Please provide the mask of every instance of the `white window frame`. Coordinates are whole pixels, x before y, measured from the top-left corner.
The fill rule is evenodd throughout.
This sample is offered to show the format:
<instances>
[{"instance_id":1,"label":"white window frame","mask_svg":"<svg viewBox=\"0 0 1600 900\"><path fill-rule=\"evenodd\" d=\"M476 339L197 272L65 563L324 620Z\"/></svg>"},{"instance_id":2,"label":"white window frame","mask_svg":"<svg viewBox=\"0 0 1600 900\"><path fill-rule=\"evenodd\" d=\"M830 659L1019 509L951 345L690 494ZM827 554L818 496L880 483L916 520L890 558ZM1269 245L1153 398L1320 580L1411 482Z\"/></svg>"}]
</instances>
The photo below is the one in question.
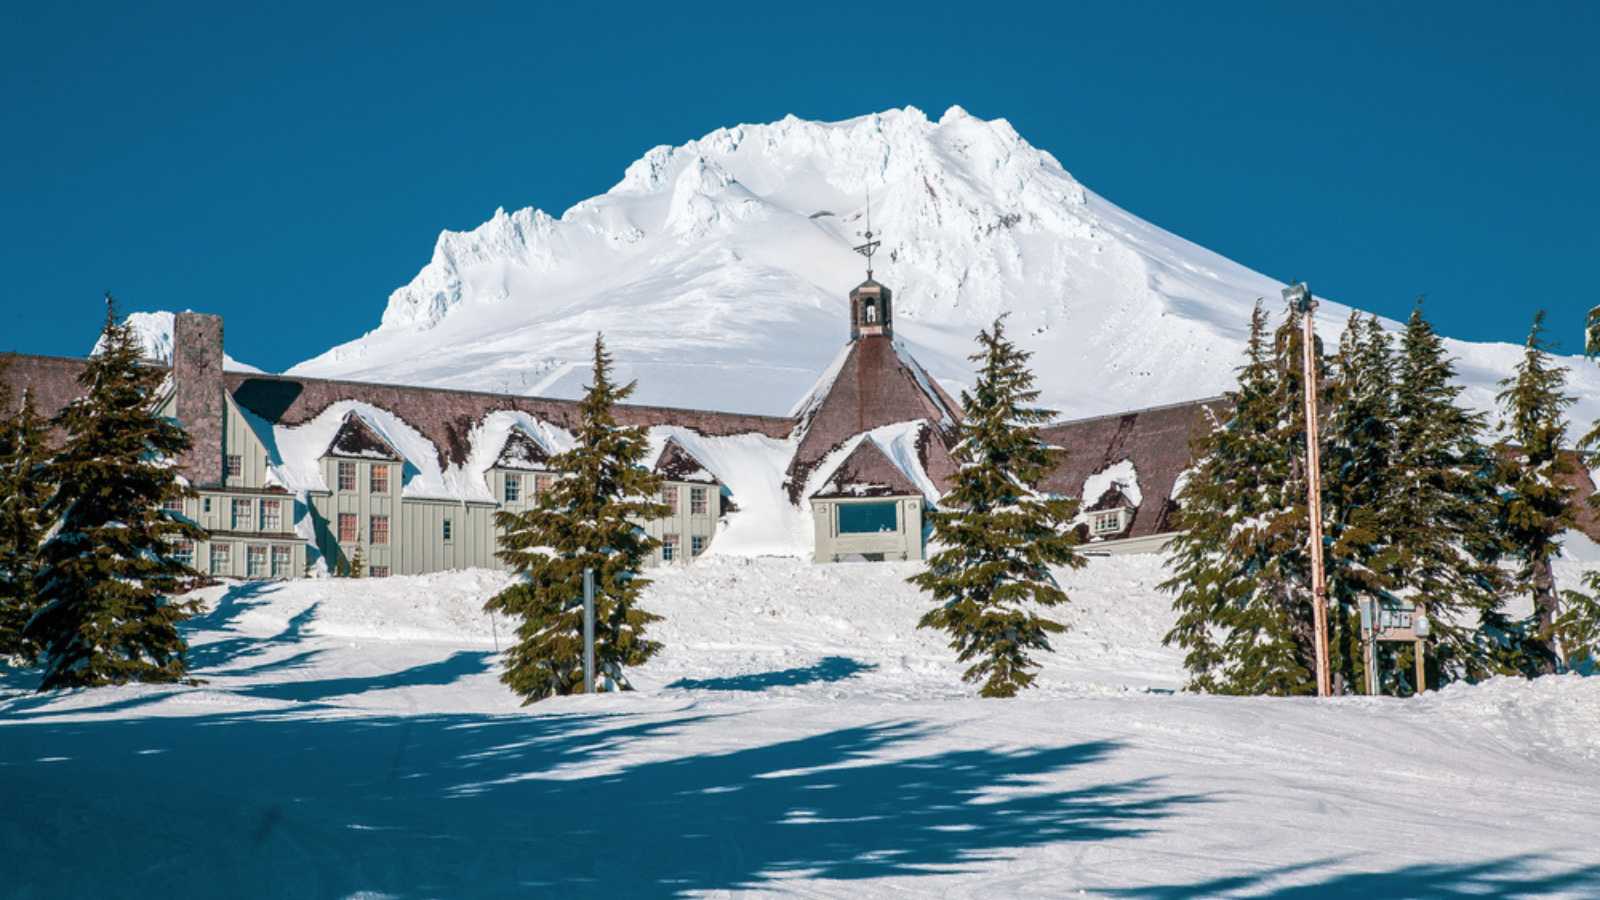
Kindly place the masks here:
<instances>
[{"instance_id":1,"label":"white window frame","mask_svg":"<svg viewBox=\"0 0 1600 900\"><path fill-rule=\"evenodd\" d=\"M507 504L521 502L522 494L522 484L520 475L516 473L505 473L503 478L502 501Z\"/></svg>"},{"instance_id":2,"label":"white window frame","mask_svg":"<svg viewBox=\"0 0 1600 900\"><path fill-rule=\"evenodd\" d=\"M277 532L282 530L282 499L261 499L260 504L259 517L260 530L266 532ZM268 512L269 508L273 511L269 518Z\"/></svg>"},{"instance_id":3,"label":"white window frame","mask_svg":"<svg viewBox=\"0 0 1600 900\"><path fill-rule=\"evenodd\" d=\"M269 569L271 577L276 578L290 577L293 561L293 552L291 547L280 545L275 545L270 548L270 556Z\"/></svg>"},{"instance_id":4,"label":"white window frame","mask_svg":"<svg viewBox=\"0 0 1600 900\"><path fill-rule=\"evenodd\" d=\"M214 543L210 545L209 560L209 573L214 576L226 576L231 574L231 545L226 543Z\"/></svg>"},{"instance_id":5,"label":"white window frame","mask_svg":"<svg viewBox=\"0 0 1600 900\"><path fill-rule=\"evenodd\" d=\"M336 464L336 479L337 489L342 492L355 492L358 487L358 474L355 461L339 460Z\"/></svg>"},{"instance_id":6,"label":"white window frame","mask_svg":"<svg viewBox=\"0 0 1600 900\"><path fill-rule=\"evenodd\" d=\"M246 578L265 578L268 570L268 550L265 544L247 544L246 549Z\"/></svg>"},{"instance_id":7,"label":"white window frame","mask_svg":"<svg viewBox=\"0 0 1600 900\"><path fill-rule=\"evenodd\" d=\"M690 496L689 511L690 515L707 515L709 511L709 500L707 487L690 487Z\"/></svg>"},{"instance_id":8,"label":"white window frame","mask_svg":"<svg viewBox=\"0 0 1600 900\"><path fill-rule=\"evenodd\" d=\"M230 528L234 531L254 531L255 527L253 523L254 509L254 503L248 499L240 498L231 498L230 509Z\"/></svg>"}]
</instances>

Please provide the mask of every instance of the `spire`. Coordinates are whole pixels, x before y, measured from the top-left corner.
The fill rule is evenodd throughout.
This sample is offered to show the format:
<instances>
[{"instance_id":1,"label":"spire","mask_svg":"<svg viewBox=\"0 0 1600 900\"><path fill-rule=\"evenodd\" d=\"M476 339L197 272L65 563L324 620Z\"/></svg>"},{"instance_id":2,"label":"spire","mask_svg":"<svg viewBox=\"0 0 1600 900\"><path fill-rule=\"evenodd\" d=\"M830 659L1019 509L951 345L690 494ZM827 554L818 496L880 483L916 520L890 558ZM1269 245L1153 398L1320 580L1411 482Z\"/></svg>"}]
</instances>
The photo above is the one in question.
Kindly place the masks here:
<instances>
[{"instance_id":1,"label":"spire","mask_svg":"<svg viewBox=\"0 0 1600 900\"><path fill-rule=\"evenodd\" d=\"M867 262L867 281L873 281L872 258L881 242L874 239L874 233L871 227L871 220L870 215L871 205L870 186L867 190L866 219L866 231L862 233L866 240L863 244L853 247L854 251L864 256Z\"/></svg>"}]
</instances>

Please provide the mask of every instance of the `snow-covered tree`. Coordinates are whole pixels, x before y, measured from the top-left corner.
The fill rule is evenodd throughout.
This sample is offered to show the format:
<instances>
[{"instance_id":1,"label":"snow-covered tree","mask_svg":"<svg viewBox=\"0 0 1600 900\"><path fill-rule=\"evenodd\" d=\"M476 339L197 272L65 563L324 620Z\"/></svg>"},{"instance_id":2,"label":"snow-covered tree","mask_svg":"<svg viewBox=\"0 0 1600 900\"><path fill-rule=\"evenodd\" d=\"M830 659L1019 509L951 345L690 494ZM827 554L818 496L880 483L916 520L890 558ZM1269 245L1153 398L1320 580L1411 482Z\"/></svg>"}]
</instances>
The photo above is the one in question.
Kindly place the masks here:
<instances>
[{"instance_id":1,"label":"snow-covered tree","mask_svg":"<svg viewBox=\"0 0 1600 900\"><path fill-rule=\"evenodd\" d=\"M1389 571L1394 550L1389 524L1398 500L1392 476L1396 424L1392 343L1375 318L1351 312L1333 362L1322 454L1330 656L1336 693L1359 689L1366 684L1359 623L1361 603L1392 599Z\"/></svg>"},{"instance_id":2,"label":"snow-covered tree","mask_svg":"<svg viewBox=\"0 0 1600 900\"><path fill-rule=\"evenodd\" d=\"M40 690L141 681L174 682L187 676L186 644L177 626L197 611L199 601L176 601L171 596L197 574L174 555L172 541L204 537L195 526L162 511L163 502L183 496L189 490L178 480L171 462L189 447L189 437L179 426L156 415L151 402L163 376L160 370L141 365L139 343L130 328L118 322L109 296L101 353L88 361L78 379L86 394L63 408L52 423L64 433L64 444L43 469L52 490L42 509L51 525L40 548L40 566L36 579L37 610L24 632L42 651L46 671Z\"/></svg>"},{"instance_id":3,"label":"snow-covered tree","mask_svg":"<svg viewBox=\"0 0 1600 900\"><path fill-rule=\"evenodd\" d=\"M35 583L39 562L38 551L43 532L41 508L48 496L48 486L41 471L48 456L47 425L36 413L30 394L26 393L15 405L4 382L0 380L0 664L29 665L37 655L37 647L23 637L23 630L36 608ZM0 358L0 372L7 362Z\"/></svg>"},{"instance_id":4,"label":"snow-covered tree","mask_svg":"<svg viewBox=\"0 0 1600 900\"><path fill-rule=\"evenodd\" d=\"M1315 693L1314 635L1305 495L1304 426L1299 315L1292 310L1269 342L1267 317L1259 304L1253 312L1245 362L1238 371L1238 387L1227 395L1227 411L1195 444L1195 462L1178 496L1180 533L1168 544L1168 566L1174 575L1161 586L1173 594L1178 620L1163 641L1184 648L1191 690L1225 693L1290 695Z\"/></svg>"},{"instance_id":5,"label":"snow-covered tree","mask_svg":"<svg viewBox=\"0 0 1600 900\"><path fill-rule=\"evenodd\" d=\"M639 607L638 601L648 582L640 573L659 541L647 535L639 523L667 515L669 508L658 502L662 478L643 467L649 449L643 428L620 426L612 408L633 393L635 382L619 387L611 381L611 359L598 335L594 347L592 383L580 405L573 449L552 457L550 466L558 475L550 489L539 494L535 507L521 513L499 512L496 522L504 531L500 556L522 577L486 603L486 610L519 618L518 643L508 650L502 680L528 702L582 691L583 571L595 570L595 650L597 677L609 689L631 690L624 668L643 664L661 648L659 643L645 638L646 625L661 619Z\"/></svg>"},{"instance_id":6,"label":"snow-covered tree","mask_svg":"<svg viewBox=\"0 0 1600 900\"><path fill-rule=\"evenodd\" d=\"M962 394L964 416L951 457L959 464L950 490L930 516L938 549L911 582L932 595L937 605L920 619L919 627L945 630L960 662L971 663L962 676L969 683L982 682L982 697L1011 697L1034 682L1032 651L1050 651L1049 634L1064 632L1066 626L1039 615L1032 606L1049 607L1069 602L1050 570L1052 566L1083 566L1073 525L1078 505L1075 500L1043 494L1038 485L1057 463L1061 451L1044 443L1037 430L1055 414L1033 406L1039 394L1027 365L1029 356L1005 336L1003 316L978 335L979 351L969 358L979 364L975 388Z\"/></svg>"},{"instance_id":7,"label":"snow-covered tree","mask_svg":"<svg viewBox=\"0 0 1600 900\"><path fill-rule=\"evenodd\" d=\"M1501 409L1503 437L1496 449L1503 465L1500 512L1500 524L1512 555L1518 560L1517 586L1533 598L1534 616L1521 631L1526 639L1515 652L1516 664L1531 674L1555 672L1560 665L1555 646L1554 624L1561 613L1551 560L1560 552L1559 534L1574 525L1572 488L1567 478L1571 464L1561 450L1566 437L1565 411L1575 400L1565 393L1567 370L1553 360L1543 333L1544 311L1537 312L1514 376L1502 380L1498 400Z\"/></svg>"},{"instance_id":8,"label":"snow-covered tree","mask_svg":"<svg viewBox=\"0 0 1600 900\"><path fill-rule=\"evenodd\" d=\"M1496 492L1494 455L1483 442L1484 418L1460 406L1461 387L1454 383L1454 368L1441 340L1417 306L1411 314L1400 342L1394 396L1394 447L1390 476L1396 500L1387 510L1383 521L1394 551L1390 565L1394 591L1415 604L1429 620L1428 665L1430 683L1480 679L1496 671L1482 636L1482 628L1493 623L1507 584L1496 562L1502 553L1495 527ZM1411 671L1411 659L1396 659L1396 670Z\"/></svg>"}]
</instances>

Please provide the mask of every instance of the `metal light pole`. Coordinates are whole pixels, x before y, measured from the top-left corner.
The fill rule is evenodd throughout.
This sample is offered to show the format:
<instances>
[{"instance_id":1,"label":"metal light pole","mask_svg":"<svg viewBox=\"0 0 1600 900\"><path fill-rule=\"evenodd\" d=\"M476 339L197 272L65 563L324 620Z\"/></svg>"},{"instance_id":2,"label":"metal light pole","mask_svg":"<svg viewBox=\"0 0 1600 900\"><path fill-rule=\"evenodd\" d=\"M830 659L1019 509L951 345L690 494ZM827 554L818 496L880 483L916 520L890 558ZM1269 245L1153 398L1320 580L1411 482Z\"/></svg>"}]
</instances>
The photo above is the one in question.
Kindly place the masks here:
<instances>
[{"instance_id":1,"label":"metal light pole","mask_svg":"<svg viewBox=\"0 0 1600 900\"><path fill-rule=\"evenodd\" d=\"M1315 301L1307 285L1302 282L1283 290L1284 298L1302 315L1303 335L1303 375L1307 464L1307 496L1310 531L1309 546L1312 566L1313 611L1317 692L1320 698L1331 695L1331 676L1329 666L1327 609L1321 503L1320 499L1321 481L1318 427L1317 376L1314 322Z\"/></svg>"},{"instance_id":2,"label":"metal light pole","mask_svg":"<svg viewBox=\"0 0 1600 900\"><path fill-rule=\"evenodd\" d=\"M592 568L585 568L583 576L584 623L583 628L584 655L583 659L584 671L584 693L589 694L594 693L595 683L594 620L595 616L594 595L594 572Z\"/></svg>"}]
</instances>

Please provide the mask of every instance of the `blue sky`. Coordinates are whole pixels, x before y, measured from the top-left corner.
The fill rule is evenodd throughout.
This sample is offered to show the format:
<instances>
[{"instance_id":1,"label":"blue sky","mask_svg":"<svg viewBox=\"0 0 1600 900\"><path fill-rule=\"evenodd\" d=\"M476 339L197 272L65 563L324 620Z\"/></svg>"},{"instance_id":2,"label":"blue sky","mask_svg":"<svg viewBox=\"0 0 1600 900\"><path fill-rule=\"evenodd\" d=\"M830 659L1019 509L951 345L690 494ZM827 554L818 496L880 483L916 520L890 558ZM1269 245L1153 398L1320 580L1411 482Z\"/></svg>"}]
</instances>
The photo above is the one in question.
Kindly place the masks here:
<instances>
[{"instance_id":1,"label":"blue sky","mask_svg":"<svg viewBox=\"0 0 1600 900\"><path fill-rule=\"evenodd\" d=\"M7 290L0 312L0 349L79 355L94 342L104 289L116 292L127 310L195 308L224 314L232 356L277 370L375 327L388 294L426 264L439 229L473 228L499 207L536 206L555 213L616 183L626 165L654 144L683 142L719 126L797 116L833 120L909 103L936 115L954 102L983 117L1004 117L1094 190L1146 219L1274 277L1309 279L1318 292L1395 317L1420 293L1443 332L1474 340L1521 340L1534 307L1546 306L1563 346L1576 353L1583 312L1600 298L1589 271L1600 258L1600 52L1600 3L1339 3L1317 11L1290 3L808 4L536 4L503 5L158 5L11 4L0 32L0 264Z\"/></svg>"}]
</instances>

